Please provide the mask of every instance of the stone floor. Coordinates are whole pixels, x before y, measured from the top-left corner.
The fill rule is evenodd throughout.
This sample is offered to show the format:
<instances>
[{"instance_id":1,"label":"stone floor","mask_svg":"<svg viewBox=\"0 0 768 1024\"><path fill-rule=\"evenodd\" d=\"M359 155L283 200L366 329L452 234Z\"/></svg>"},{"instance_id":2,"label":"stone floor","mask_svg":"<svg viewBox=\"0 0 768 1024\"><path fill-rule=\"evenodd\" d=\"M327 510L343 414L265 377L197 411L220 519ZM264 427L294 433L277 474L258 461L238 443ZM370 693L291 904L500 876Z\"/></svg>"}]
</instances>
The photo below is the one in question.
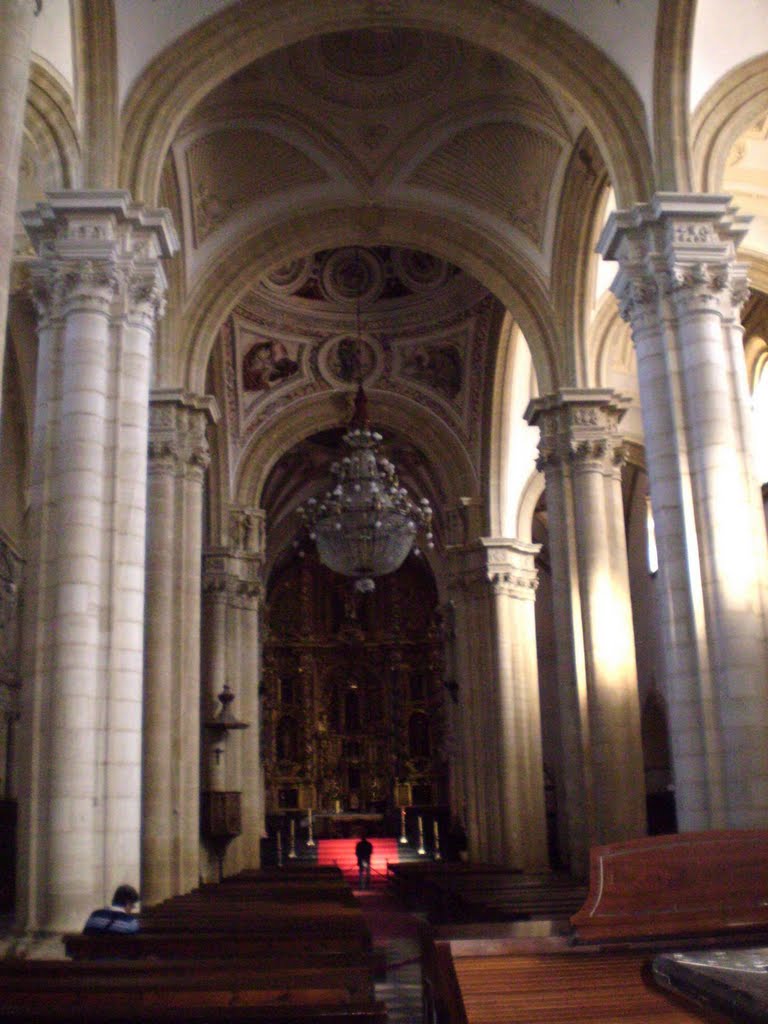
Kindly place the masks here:
<instances>
[{"instance_id":1,"label":"stone floor","mask_svg":"<svg viewBox=\"0 0 768 1024\"><path fill-rule=\"evenodd\" d=\"M387 891L379 888L364 892L356 891L373 937L374 947L385 948L387 964L386 979L376 984L376 997L386 1003L388 1010L388 1024L422 1024L422 984L417 917L401 908Z\"/></svg>"}]
</instances>

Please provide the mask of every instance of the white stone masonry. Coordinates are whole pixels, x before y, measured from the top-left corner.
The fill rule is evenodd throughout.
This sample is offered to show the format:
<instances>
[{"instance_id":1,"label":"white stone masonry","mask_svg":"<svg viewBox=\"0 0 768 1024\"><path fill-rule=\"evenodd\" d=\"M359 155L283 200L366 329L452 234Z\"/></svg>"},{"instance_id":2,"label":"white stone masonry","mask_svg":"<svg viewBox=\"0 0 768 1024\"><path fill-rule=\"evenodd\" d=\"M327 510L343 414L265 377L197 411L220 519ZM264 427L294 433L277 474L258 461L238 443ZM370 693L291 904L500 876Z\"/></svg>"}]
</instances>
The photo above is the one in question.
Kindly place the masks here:
<instances>
[{"instance_id":1,"label":"white stone masonry","mask_svg":"<svg viewBox=\"0 0 768 1024\"><path fill-rule=\"evenodd\" d=\"M23 220L40 257L31 267L33 292L41 326L30 501L31 538L24 637L21 788L20 924L28 930L78 929L94 904L102 902L119 882L139 883L142 670L148 395L152 339L166 284L159 258L173 254L177 244L167 211L148 211L131 203L125 192L54 192Z\"/></svg>"}]
</instances>

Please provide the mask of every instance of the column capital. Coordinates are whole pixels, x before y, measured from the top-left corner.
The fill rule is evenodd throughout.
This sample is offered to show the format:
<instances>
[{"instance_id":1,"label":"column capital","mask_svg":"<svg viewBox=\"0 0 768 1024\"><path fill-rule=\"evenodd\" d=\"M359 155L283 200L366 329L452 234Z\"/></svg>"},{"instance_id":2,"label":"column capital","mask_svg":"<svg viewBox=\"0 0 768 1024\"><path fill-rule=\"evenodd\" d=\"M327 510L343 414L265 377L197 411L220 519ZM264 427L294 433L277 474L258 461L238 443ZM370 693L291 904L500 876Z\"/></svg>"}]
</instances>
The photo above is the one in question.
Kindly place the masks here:
<instances>
[{"instance_id":1,"label":"column capital","mask_svg":"<svg viewBox=\"0 0 768 1024\"><path fill-rule=\"evenodd\" d=\"M202 475L211 460L206 433L209 424L218 422L219 414L218 405L213 397L193 394L180 389L154 389L150 396L149 450L149 472L184 472Z\"/></svg>"},{"instance_id":2,"label":"column capital","mask_svg":"<svg viewBox=\"0 0 768 1024\"><path fill-rule=\"evenodd\" d=\"M527 600L534 600L538 582L538 572L535 566L535 558L541 549L541 545L508 538L481 538L480 542L486 552L486 575L496 596L507 596Z\"/></svg>"},{"instance_id":3,"label":"column capital","mask_svg":"<svg viewBox=\"0 0 768 1024\"><path fill-rule=\"evenodd\" d=\"M598 467L605 471L614 472L624 461L623 439L618 427L632 400L610 389L587 389L565 388L553 394L533 399L526 408L525 417L530 424L540 428L538 469L542 470L557 469L566 464L592 468Z\"/></svg>"},{"instance_id":4,"label":"column capital","mask_svg":"<svg viewBox=\"0 0 768 1024\"><path fill-rule=\"evenodd\" d=\"M174 255L179 246L169 211L162 209L152 210L131 201L129 193L123 190L107 191L70 190L49 193L46 201L20 216L38 257L28 263L32 297L42 321L59 318L72 308L97 312L116 317L144 318L150 327L163 312L163 298L167 283L160 260Z\"/></svg>"},{"instance_id":5,"label":"column capital","mask_svg":"<svg viewBox=\"0 0 768 1024\"><path fill-rule=\"evenodd\" d=\"M218 596L232 604L240 603L257 605L262 599L264 590L262 578L263 560L259 554L245 552L229 548L209 548L203 555L203 590L205 594L214 597Z\"/></svg>"},{"instance_id":6,"label":"column capital","mask_svg":"<svg viewBox=\"0 0 768 1024\"><path fill-rule=\"evenodd\" d=\"M636 328L642 328L649 320L658 325L662 315L661 302L671 299L678 315L714 312L726 318L737 318L741 306L748 296L745 265L736 261L736 250L746 234L751 218L738 214L726 195L658 193L650 202L611 214L596 248L605 258L618 261L621 268L611 288L619 302L621 315Z\"/></svg>"}]
</instances>

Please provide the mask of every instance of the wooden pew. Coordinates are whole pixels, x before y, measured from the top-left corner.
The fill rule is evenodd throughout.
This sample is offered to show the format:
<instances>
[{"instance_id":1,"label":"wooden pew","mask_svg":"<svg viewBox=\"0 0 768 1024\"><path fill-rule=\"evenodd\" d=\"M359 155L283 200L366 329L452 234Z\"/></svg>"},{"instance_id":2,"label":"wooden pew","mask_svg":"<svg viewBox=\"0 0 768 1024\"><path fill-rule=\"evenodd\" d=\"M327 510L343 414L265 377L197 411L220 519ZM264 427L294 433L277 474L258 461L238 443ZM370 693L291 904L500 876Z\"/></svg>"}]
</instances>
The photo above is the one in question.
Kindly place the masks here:
<instances>
[{"instance_id":1,"label":"wooden pew","mask_svg":"<svg viewBox=\"0 0 768 1024\"><path fill-rule=\"evenodd\" d=\"M425 1000L438 1024L516 1024L533 1021L549 1024L610 1024L617 1022L670 1024L729 1019L710 1009L684 1001L653 983L650 962L660 949L687 949L764 942L768 936L768 831L736 831L647 838L592 849L589 893L583 908L571 918L571 928L563 934L537 935L531 931L537 922L521 922L517 935L465 934L445 928L434 933L424 962Z\"/></svg>"},{"instance_id":2,"label":"wooden pew","mask_svg":"<svg viewBox=\"0 0 768 1024\"><path fill-rule=\"evenodd\" d=\"M312 901L304 905L296 898L278 902L274 895L290 881L262 885L261 879L247 878L230 887L207 888L144 910L141 931L133 935L70 935L65 940L72 962L8 961L0 962L0 998L3 1019L58 1024L133 1021L145 1022L220 1021L339 1024L386 1024L385 1006L375 1000L373 981L377 963L361 911L339 900L334 881L326 892L305 873L297 874L297 885Z\"/></svg>"}]
</instances>

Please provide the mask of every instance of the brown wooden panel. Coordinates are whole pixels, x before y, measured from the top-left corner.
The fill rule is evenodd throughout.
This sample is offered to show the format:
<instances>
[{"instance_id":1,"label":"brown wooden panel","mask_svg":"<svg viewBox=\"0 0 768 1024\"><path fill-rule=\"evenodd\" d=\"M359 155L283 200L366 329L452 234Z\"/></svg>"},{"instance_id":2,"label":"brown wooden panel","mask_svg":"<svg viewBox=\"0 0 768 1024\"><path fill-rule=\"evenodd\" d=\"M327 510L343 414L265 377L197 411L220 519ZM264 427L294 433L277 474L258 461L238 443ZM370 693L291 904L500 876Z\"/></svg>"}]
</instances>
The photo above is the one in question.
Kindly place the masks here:
<instances>
[{"instance_id":1,"label":"brown wooden panel","mask_svg":"<svg viewBox=\"0 0 768 1024\"><path fill-rule=\"evenodd\" d=\"M570 919L580 941L597 941L682 935L714 934L732 931L766 930L768 926L768 829L702 832L650 837L592 848L590 855L590 888L584 907Z\"/></svg>"}]
</instances>

